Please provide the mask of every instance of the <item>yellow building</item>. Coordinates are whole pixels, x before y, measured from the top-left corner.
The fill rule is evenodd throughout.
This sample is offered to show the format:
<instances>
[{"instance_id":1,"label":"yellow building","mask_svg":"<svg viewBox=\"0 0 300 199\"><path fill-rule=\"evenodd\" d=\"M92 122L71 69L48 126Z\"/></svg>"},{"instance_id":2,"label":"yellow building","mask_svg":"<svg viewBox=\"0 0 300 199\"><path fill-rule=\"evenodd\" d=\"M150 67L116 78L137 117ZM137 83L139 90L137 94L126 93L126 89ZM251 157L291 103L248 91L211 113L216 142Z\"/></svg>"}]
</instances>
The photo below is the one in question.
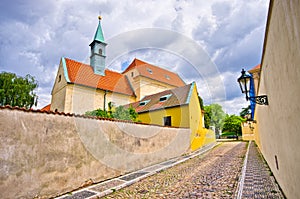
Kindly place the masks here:
<instances>
[{"instance_id":1,"label":"yellow building","mask_svg":"<svg viewBox=\"0 0 300 199\"><path fill-rule=\"evenodd\" d=\"M67 58L62 57L60 63L54 85L52 91L51 105L46 107L53 111L83 114L87 111L95 110L100 108L104 110L107 108L109 102L112 102L116 106L122 105L137 101L147 95L174 88L185 85L184 81L175 73L161 68L135 58L130 65L121 73L109 70L105 68L106 46L101 26L101 18L99 18L99 22L93 42L90 45L91 49L90 64L83 63Z\"/></svg>"},{"instance_id":2,"label":"yellow building","mask_svg":"<svg viewBox=\"0 0 300 199\"><path fill-rule=\"evenodd\" d=\"M244 122L240 125L242 125L242 139L245 140L255 140L255 131L257 130L256 126L256 122L254 119L253 121L249 120L249 121ZM254 81L254 85L255 95L257 95L258 86L259 82L260 73L261 65L259 64L257 65L248 71L252 76ZM251 118L251 116L249 113L248 118Z\"/></svg>"},{"instance_id":3,"label":"yellow building","mask_svg":"<svg viewBox=\"0 0 300 199\"><path fill-rule=\"evenodd\" d=\"M122 73L109 70L105 68L106 46L101 26L101 18L99 18L99 24L93 41L90 45L91 49L90 64L83 63L67 58L62 57L60 63L54 85L52 91L51 105L46 106L49 110L70 113L83 114L88 111L99 109L106 110L110 101L116 106L132 104L139 114L139 120L145 123L185 128L191 128L191 149L194 150L204 145L215 141L215 137L213 133L204 128L204 115L200 107L196 85L195 83L186 85L184 81L175 73L135 58Z\"/></svg>"},{"instance_id":4,"label":"yellow building","mask_svg":"<svg viewBox=\"0 0 300 199\"><path fill-rule=\"evenodd\" d=\"M300 138L299 134L300 124L299 116L300 106L299 102L300 96L300 58L299 54L300 50L300 0L280 1L270 0L269 12L268 17L265 36L261 65L259 72L259 80L256 89L256 96L267 95L268 99L268 106L256 105L254 119L256 123L254 127L254 133L255 141L261 151L273 174L287 198L296 199L300 198L300 193L299 189L300 183Z\"/></svg>"},{"instance_id":5,"label":"yellow building","mask_svg":"<svg viewBox=\"0 0 300 199\"><path fill-rule=\"evenodd\" d=\"M145 123L149 124L153 124L167 126L186 128L190 128L191 132L191 149L194 150L206 144L211 143L215 141L215 136L213 132L208 130L204 128L204 124L203 119L204 115L200 107L200 103L197 90L196 83L193 83L180 87L179 87L143 97L140 101L126 105L126 107L132 106L138 114L138 119Z\"/></svg>"}]
</instances>

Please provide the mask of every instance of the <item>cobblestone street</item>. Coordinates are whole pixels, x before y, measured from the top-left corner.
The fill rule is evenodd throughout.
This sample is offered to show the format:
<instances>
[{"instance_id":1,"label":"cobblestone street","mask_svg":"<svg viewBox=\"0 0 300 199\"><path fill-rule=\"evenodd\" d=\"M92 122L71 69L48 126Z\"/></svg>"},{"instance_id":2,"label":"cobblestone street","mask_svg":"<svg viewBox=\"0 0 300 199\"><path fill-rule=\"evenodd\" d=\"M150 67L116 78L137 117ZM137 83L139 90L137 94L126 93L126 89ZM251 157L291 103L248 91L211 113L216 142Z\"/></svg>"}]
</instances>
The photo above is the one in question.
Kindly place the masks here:
<instances>
[{"instance_id":1,"label":"cobblestone street","mask_svg":"<svg viewBox=\"0 0 300 199\"><path fill-rule=\"evenodd\" d=\"M169 169L160 172L154 175L144 179L132 185L119 190L105 197L108 198L234 198L240 174L243 165L243 161L247 148L246 149L247 142L225 142L206 153L204 155L198 156L183 163L177 165Z\"/></svg>"}]
</instances>

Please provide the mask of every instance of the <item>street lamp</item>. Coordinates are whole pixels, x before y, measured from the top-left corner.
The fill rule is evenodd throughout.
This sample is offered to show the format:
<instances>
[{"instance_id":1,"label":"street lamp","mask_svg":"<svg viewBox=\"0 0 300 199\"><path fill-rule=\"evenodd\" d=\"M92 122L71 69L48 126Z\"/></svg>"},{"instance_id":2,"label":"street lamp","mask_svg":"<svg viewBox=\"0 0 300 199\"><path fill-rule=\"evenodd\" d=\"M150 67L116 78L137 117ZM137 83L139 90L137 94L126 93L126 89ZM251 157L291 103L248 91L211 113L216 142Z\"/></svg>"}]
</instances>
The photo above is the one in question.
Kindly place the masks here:
<instances>
[{"instance_id":1,"label":"street lamp","mask_svg":"<svg viewBox=\"0 0 300 199\"><path fill-rule=\"evenodd\" d=\"M241 91L246 94L246 98L247 102L249 100L256 103L256 104L263 105L268 105L268 100L267 95L255 96L248 96L248 94L250 90L250 82L252 77L248 74L245 73L247 72L243 69L242 68L241 75L237 80L239 84Z\"/></svg>"}]
</instances>

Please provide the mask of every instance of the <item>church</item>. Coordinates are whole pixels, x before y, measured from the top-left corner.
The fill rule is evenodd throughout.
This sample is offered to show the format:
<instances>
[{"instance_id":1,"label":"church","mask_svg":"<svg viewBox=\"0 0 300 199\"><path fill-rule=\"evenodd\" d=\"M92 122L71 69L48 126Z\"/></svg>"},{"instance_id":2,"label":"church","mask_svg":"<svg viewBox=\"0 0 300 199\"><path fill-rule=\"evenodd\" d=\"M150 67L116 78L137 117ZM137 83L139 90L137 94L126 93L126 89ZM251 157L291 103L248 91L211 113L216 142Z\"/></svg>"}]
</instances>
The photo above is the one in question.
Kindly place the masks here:
<instances>
[{"instance_id":1,"label":"church","mask_svg":"<svg viewBox=\"0 0 300 199\"><path fill-rule=\"evenodd\" d=\"M191 149L195 150L200 147L215 141L214 132L204 128L204 115L201 109L196 83L187 84L182 80L178 74L138 59L136 58L127 66L123 72L118 72L110 70L105 67L106 49L107 43L105 43L104 37L101 25L101 17L99 17L99 23L93 40L90 45L90 64L83 63L64 57L61 58L58 70L52 91L52 96L51 103L42 110L48 110L68 113L85 114L86 112L98 109L107 110L110 102L115 106L133 107L138 114L139 121L148 124L181 128L189 128L191 132Z\"/></svg>"},{"instance_id":2,"label":"church","mask_svg":"<svg viewBox=\"0 0 300 199\"><path fill-rule=\"evenodd\" d=\"M105 67L106 49L107 43L105 43L104 36L101 25L101 17L99 16L99 23L93 40L90 44L90 63L88 64L79 62L70 58L62 57L59 66L52 91L52 95L51 104L47 107L52 111L56 111L68 113L84 114L85 112L99 109L106 110L110 101L116 106L123 105L139 101L147 95L151 95L163 91L185 86L185 82L175 73L135 58L124 71L120 73L115 71L110 70Z\"/></svg>"}]
</instances>

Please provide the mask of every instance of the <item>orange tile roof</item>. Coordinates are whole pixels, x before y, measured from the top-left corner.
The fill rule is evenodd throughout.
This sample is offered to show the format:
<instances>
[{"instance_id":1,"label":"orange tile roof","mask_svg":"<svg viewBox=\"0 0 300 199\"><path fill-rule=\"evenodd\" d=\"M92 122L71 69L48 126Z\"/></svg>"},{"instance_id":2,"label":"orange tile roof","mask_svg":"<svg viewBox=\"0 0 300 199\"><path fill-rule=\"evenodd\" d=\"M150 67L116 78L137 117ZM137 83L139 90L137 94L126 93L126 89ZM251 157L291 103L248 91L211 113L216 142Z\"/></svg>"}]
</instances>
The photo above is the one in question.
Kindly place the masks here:
<instances>
[{"instance_id":1,"label":"orange tile roof","mask_svg":"<svg viewBox=\"0 0 300 199\"><path fill-rule=\"evenodd\" d=\"M257 65L248 71L248 72L252 73L258 70L260 70L261 66L261 64L259 64Z\"/></svg>"},{"instance_id":2,"label":"orange tile roof","mask_svg":"<svg viewBox=\"0 0 300 199\"><path fill-rule=\"evenodd\" d=\"M110 91L124 94L132 96L134 95L134 93L126 77L122 74L109 70L105 69L105 76L98 75L94 73L93 68L89 65L82 63L66 58L64 58L66 63L66 66L70 82L70 83L74 83L77 84Z\"/></svg>"},{"instance_id":3,"label":"orange tile roof","mask_svg":"<svg viewBox=\"0 0 300 199\"><path fill-rule=\"evenodd\" d=\"M141 101L132 103L124 106L126 108L130 107L131 106L135 109L137 113L147 112L148 111L152 111L164 108L168 108L176 106L188 104L191 91L193 89L194 83L190 84L189 84L182 87L178 87L174 89L168 90L162 92L147 96L144 97ZM160 101L160 98L168 95L172 95L165 101ZM140 105L140 102L148 102L144 105Z\"/></svg>"},{"instance_id":4,"label":"orange tile roof","mask_svg":"<svg viewBox=\"0 0 300 199\"><path fill-rule=\"evenodd\" d=\"M178 74L172 72L159 67L140 60L135 58L132 62L122 74L124 74L129 71L135 68L136 69L137 69L140 75L148 78L152 79L168 84L178 87L186 85L185 84L185 82L180 78Z\"/></svg>"},{"instance_id":5,"label":"orange tile roof","mask_svg":"<svg viewBox=\"0 0 300 199\"><path fill-rule=\"evenodd\" d=\"M49 104L47 105L40 110L42 111L50 111L51 104Z\"/></svg>"}]
</instances>

